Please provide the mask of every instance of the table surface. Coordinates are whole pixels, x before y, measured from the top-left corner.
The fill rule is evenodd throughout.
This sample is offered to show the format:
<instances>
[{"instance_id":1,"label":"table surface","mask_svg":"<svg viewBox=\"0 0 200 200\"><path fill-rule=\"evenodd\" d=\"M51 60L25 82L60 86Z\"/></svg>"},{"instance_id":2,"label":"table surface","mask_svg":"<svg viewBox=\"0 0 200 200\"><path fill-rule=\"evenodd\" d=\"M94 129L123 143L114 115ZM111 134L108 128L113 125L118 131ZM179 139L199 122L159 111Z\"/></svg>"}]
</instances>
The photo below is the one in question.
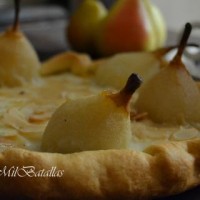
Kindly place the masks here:
<instances>
[{"instance_id":1,"label":"table surface","mask_svg":"<svg viewBox=\"0 0 200 200\"><path fill-rule=\"evenodd\" d=\"M67 18L68 14L66 12L63 8L53 6L45 7L37 7L27 8L22 10L22 22L21 27L36 49L39 55L41 60L44 60L53 55L57 53L65 51L71 49L66 39L65 30L67 26ZM200 187L198 187L181 194L170 197L158 199L161 200L200 200ZM2 31L7 25L11 23L12 14L11 10L7 9L9 10L2 12L0 11L0 31ZM168 39L167 43L172 44L176 44L178 40L177 34L172 31L168 34ZM3 15L6 18L2 18Z\"/></svg>"}]
</instances>

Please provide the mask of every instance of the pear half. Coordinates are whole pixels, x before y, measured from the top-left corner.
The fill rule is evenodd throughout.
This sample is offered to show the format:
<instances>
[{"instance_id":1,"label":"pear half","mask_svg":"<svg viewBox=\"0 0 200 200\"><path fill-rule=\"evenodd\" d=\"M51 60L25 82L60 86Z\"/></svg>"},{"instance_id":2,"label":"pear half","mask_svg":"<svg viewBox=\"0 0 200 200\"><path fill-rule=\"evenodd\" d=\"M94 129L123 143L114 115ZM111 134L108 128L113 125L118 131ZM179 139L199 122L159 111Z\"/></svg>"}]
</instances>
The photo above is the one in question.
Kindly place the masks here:
<instances>
[{"instance_id":1,"label":"pear half","mask_svg":"<svg viewBox=\"0 0 200 200\"><path fill-rule=\"evenodd\" d=\"M137 99L136 106L138 112L147 112L150 118L155 121L161 123L165 123L182 124L187 123L200 122L200 93L197 85L189 74L181 60L181 58L192 28L190 24L186 24L184 33L181 41L176 55L172 61L167 66L162 68L158 73L147 82L143 86L140 91L138 101Z\"/></svg>"},{"instance_id":2,"label":"pear half","mask_svg":"<svg viewBox=\"0 0 200 200\"><path fill-rule=\"evenodd\" d=\"M3 33L0 34L0 85L3 86L7 86L12 87L21 85L30 81L36 77L38 76L39 69L40 67L40 63L37 55L34 49L30 43L24 35L19 29L18 16L19 18L19 1L15 0L15 18L13 26Z\"/></svg>"},{"instance_id":3,"label":"pear half","mask_svg":"<svg viewBox=\"0 0 200 200\"><path fill-rule=\"evenodd\" d=\"M56 110L49 122L43 136L42 143L42 150L50 152L69 153L89 150L112 149L116 149L129 148L131 141L132 134L131 131L131 127L130 114L128 110L128 103L133 93L139 86L141 82L137 75L133 74L130 77L126 85L123 90L116 94L105 92L101 94L75 100L68 101Z\"/></svg>"}]
</instances>

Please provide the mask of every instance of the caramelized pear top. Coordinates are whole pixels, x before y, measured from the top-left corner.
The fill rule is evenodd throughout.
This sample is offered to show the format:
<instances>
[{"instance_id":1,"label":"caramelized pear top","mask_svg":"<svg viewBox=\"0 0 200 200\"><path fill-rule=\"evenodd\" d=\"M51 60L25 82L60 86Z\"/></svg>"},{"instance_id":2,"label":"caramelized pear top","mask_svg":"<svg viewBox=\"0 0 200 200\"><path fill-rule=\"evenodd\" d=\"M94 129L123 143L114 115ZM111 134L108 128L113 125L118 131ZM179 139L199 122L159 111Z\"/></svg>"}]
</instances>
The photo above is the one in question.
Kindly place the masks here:
<instances>
[{"instance_id":1,"label":"caramelized pear top","mask_svg":"<svg viewBox=\"0 0 200 200\"><path fill-rule=\"evenodd\" d=\"M187 44L187 42L191 33L192 29L192 27L190 23L188 23L185 25L185 29L183 35L181 39L180 44L178 48L178 50L173 60L170 62L169 66L174 67L181 67L185 69L184 64L182 62L182 56L185 48Z\"/></svg>"},{"instance_id":2,"label":"caramelized pear top","mask_svg":"<svg viewBox=\"0 0 200 200\"><path fill-rule=\"evenodd\" d=\"M123 89L118 93L116 94L112 94L108 96L115 102L117 106L124 106L126 108L133 94L140 86L142 82L141 78L137 75L133 73L133 74L129 75L131 76L129 77L127 82Z\"/></svg>"}]
</instances>

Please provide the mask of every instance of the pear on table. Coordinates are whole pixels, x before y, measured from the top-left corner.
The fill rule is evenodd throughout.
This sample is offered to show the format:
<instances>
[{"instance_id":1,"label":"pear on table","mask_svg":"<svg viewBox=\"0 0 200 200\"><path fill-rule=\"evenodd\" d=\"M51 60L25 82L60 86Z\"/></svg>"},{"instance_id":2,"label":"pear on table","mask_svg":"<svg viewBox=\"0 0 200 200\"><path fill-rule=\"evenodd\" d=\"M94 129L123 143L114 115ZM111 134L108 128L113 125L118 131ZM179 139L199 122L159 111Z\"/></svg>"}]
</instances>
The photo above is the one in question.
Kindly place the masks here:
<instances>
[{"instance_id":1,"label":"pear on table","mask_svg":"<svg viewBox=\"0 0 200 200\"><path fill-rule=\"evenodd\" d=\"M13 26L7 30L3 33L0 34L0 85L2 85L12 87L21 85L27 82L32 80L36 77L38 76L38 71L40 67L40 63L37 55L35 51L30 43L24 35L19 29L19 0L15 0L15 18Z\"/></svg>"},{"instance_id":2,"label":"pear on table","mask_svg":"<svg viewBox=\"0 0 200 200\"><path fill-rule=\"evenodd\" d=\"M181 58L192 28L190 24L186 24L184 33L178 49L177 53L174 58L167 66L162 68L159 73L158 73L147 82L144 84L139 93L139 97L135 105L139 113L140 112L147 112L150 118L155 121L161 123L165 123L180 124L189 123L200 122L200 92L196 83L189 74L181 60Z\"/></svg>"},{"instance_id":3,"label":"pear on table","mask_svg":"<svg viewBox=\"0 0 200 200\"><path fill-rule=\"evenodd\" d=\"M129 148L132 136L131 129L130 113L129 112L128 107L130 99L135 90L141 85L141 81L136 74L132 74L128 80L124 88L119 92L115 94L107 92L97 95L75 100L68 101L56 110L49 122L43 136L42 143L42 150L50 152L70 153L75 152L89 150L112 149L116 149Z\"/></svg>"},{"instance_id":4,"label":"pear on table","mask_svg":"<svg viewBox=\"0 0 200 200\"><path fill-rule=\"evenodd\" d=\"M103 4L102 2L94 0L84 0L81 4L80 6L71 17L67 30L67 36L70 43L74 50L80 51L83 52L88 52L92 54L93 55L95 50L93 38L94 40L94 33L99 25L99 24L103 18L107 15L107 10Z\"/></svg>"},{"instance_id":5,"label":"pear on table","mask_svg":"<svg viewBox=\"0 0 200 200\"><path fill-rule=\"evenodd\" d=\"M67 36L70 43L74 50L88 52L96 56L106 56L121 52L134 51L154 50L160 47L165 43L166 37L166 27L162 15L156 6L152 5L151 0L117 0L108 12L105 6L98 0L83 0L82 3L72 16L67 31Z\"/></svg>"},{"instance_id":6,"label":"pear on table","mask_svg":"<svg viewBox=\"0 0 200 200\"><path fill-rule=\"evenodd\" d=\"M119 0L114 3L105 19L99 27L100 27L97 33L96 42L99 51L101 55L112 55L116 53L122 52L135 51L145 51L154 50L163 46L165 42L166 38L166 27L162 15L156 6L152 4L151 0Z\"/></svg>"}]
</instances>

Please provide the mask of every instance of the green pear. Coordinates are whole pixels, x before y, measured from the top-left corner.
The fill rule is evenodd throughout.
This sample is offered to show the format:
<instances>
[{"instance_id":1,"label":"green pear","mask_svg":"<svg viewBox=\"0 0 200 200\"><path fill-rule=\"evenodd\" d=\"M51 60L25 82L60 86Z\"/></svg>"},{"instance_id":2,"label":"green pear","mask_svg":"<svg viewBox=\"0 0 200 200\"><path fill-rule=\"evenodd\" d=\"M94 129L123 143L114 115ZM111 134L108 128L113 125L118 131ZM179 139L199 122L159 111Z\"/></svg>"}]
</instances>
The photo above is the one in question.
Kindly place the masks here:
<instances>
[{"instance_id":1,"label":"green pear","mask_svg":"<svg viewBox=\"0 0 200 200\"><path fill-rule=\"evenodd\" d=\"M97 28L101 22L103 18L107 15L107 10L101 1L97 0L83 0L83 1L76 11L72 15L67 28L67 36L70 43L73 49L75 50L84 52L85 51L94 54L95 49L93 40L94 34L95 33Z\"/></svg>"},{"instance_id":2,"label":"green pear","mask_svg":"<svg viewBox=\"0 0 200 200\"><path fill-rule=\"evenodd\" d=\"M186 27L176 55L172 61L165 67L164 67L153 77L149 81L144 84L139 93L139 97L135 105L139 113L140 112L147 112L150 118L156 122L163 123L181 124L190 123L200 122L200 92L198 87L196 83L189 74L181 60L182 55L192 28L190 24L186 24Z\"/></svg>"},{"instance_id":3,"label":"green pear","mask_svg":"<svg viewBox=\"0 0 200 200\"><path fill-rule=\"evenodd\" d=\"M49 122L42 138L42 150L50 152L70 153L74 152L90 150L111 149L121 149L130 147L132 134L131 131L131 127L130 114L128 108L129 102L132 95L139 86L141 82L137 75L132 74L129 79L125 87L118 93L114 94L109 92L105 92L101 94L75 100L68 101L56 110Z\"/></svg>"},{"instance_id":4,"label":"green pear","mask_svg":"<svg viewBox=\"0 0 200 200\"><path fill-rule=\"evenodd\" d=\"M18 17L19 15L19 1L16 0L15 11L15 20L13 26L3 33L0 34L0 85L8 86L11 87L18 86L24 84L38 76L38 72L40 67L40 63L37 55L34 49L30 43L24 35L19 29Z\"/></svg>"}]
</instances>

